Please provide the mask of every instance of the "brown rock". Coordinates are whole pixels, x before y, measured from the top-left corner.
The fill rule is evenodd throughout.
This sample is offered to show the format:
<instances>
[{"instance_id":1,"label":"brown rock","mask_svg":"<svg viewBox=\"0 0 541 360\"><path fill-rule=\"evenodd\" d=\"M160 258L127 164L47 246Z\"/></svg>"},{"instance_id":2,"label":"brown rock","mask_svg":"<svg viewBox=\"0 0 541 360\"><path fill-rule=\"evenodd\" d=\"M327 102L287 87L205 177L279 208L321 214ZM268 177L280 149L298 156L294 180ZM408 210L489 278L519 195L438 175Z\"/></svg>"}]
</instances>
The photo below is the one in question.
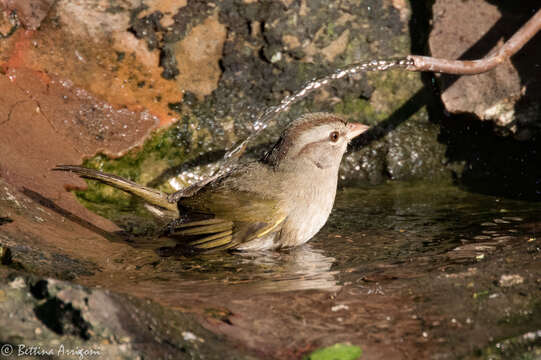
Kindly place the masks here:
<instances>
[{"instance_id":1,"label":"brown rock","mask_svg":"<svg viewBox=\"0 0 541 360\"><path fill-rule=\"evenodd\" d=\"M77 187L85 187L84 182L67 174L54 173L50 170L57 164L67 163L76 164L100 151L116 156L123 154L132 147L140 144L147 135L157 124L157 120L147 112L135 112L124 109L117 109L68 82L50 78L43 74L23 69L9 71L7 75L0 75L0 113L5 114L0 123L0 153L10 155L0 157L0 176L20 190L29 189L47 198L53 199L67 210L77 213L110 229L117 228L109 222L84 209L70 194L62 190L67 181Z\"/></svg>"},{"instance_id":2,"label":"brown rock","mask_svg":"<svg viewBox=\"0 0 541 360\"><path fill-rule=\"evenodd\" d=\"M226 30L224 25L219 22L217 14L208 18L201 24L193 28L190 34L176 45L175 51L179 72L176 81L180 89L186 90L192 92L201 98L209 94L217 87L221 72L219 65L219 61L221 57L224 43L226 39Z\"/></svg>"},{"instance_id":3,"label":"brown rock","mask_svg":"<svg viewBox=\"0 0 541 360\"><path fill-rule=\"evenodd\" d=\"M429 44L432 56L450 59L476 59L484 57L491 51L498 47L524 23L532 13L526 11L513 13L483 0L452 1L437 0L433 8L433 29L430 35ZM527 93L527 87L537 80L522 72L524 67L534 68L535 55L531 53L528 60L519 53L493 70L480 75L456 77L452 76L441 76L441 83L443 88L442 99L447 110L452 113L472 113L483 120L491 120L500 126L510 126L513 121L526 115L532 109L517 108L517 102ZM541 71L537 70L537 79L541 78Z\"/></svg>"},{"instance_id":4,"label":"brown rock","mask_svg":"<svg viewBox=\"0 0 541 360\"><path fill-rule=\"evenodd\" d=\"M78 87L83 88L111 104L135 111L146 109L160 119L160 123L163 127L176 121L179 117L168 108L166 104L181 101L183 91L172 81L167 81L160 76L159 57L158 50L150 51L144 41L127 31L130 26L130 9L125 9L114 12L109 11L109 2L82 2L58 1L51 11L51 16L55 16L56 22L47 21L42 24L39 31L18 31L11 37L0 44L1 60L4 68L16 68L23 67L50 74L69 81Z\"/></svg>"},{"instance_id":5,"label":"brown rock","mask_svg":"<svg viewBox=\"0 0 541 360\"><path fill-rule=\"evenodd\" d=\"M16 12L17 17L24 27L30 30L36 30L40 25L42 21L46 16L55 0L27 0L23 1L19 0L0 0L0 5L9 12Z\"/></svg>"}]
</instances>

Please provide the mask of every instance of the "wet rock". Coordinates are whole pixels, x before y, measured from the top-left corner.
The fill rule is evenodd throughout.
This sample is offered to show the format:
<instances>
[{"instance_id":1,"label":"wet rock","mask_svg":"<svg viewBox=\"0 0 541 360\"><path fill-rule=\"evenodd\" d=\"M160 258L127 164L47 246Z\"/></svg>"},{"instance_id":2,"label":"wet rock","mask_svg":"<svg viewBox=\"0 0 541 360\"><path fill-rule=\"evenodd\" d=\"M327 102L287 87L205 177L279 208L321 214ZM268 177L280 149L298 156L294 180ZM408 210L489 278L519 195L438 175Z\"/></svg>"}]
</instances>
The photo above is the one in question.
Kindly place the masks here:
<instances>
[{"instance_id":1,"label":"wet rock","mask_svg":"<svg viewBox=\"0 0 541 360\"><path fill-rule=\"evenodd\" d=\"M479 119L492 121L499 126L515 131L518 139L527 140L539 132L540 120L539 115L539 82L541 71L537 63L541 54L539 37L534 37L519 53L490 72L473 76L441 76L442 100L447 110L452 113L472 113ZM482 58L505 41L531 16L538 6L537 1L527 1L520 4L507 5L485 0L453 1L440 0L435 2L433 9L433 27L429 40L429 44L432 56L451 59L475 59Z\"/></svg>"},{"instance_id":2,"label":"wet rock","mask_svg":"<svg viewBox=\"0 0 541 360\"><path fill-rule=\"evenodd\" d=\"M26 1L6 0L0 0L0 7L3 7L3 10L7 12L12 12L25 28L32 30L38 29L42 21L47 15L51 7L55 1L53 0L30 0Z\"/></svg>"},{"instance_id":3,"label":"wet rock","mask_svg":"<svg viewBox=\"0 0 541 360\"><path fill-rule=\"evenodd\" d=\"M15 354L36 355L44 354L57 356L63 359L77 353L108 358L165 358L188 359L198 358L219 359L247 359L251 357L229 347L225 350L225 344L217 337L197 324L192 317L162 307L156 303L97 289L91 289L70 283L51 279L44 279L22 276L6 276L5 272L0 272L0 309L4 315L0 321L0 343L11 345L3 348L3 355L11 355L4 352L9 348Z\"/></svg>"},{"instance_id":4,"label":"wet rock","mask_svg":"<svg viewBox=\"0 0 541 360\"><path fill-rule=\"evenodd\" d=\"M12 69L5 75L0 75L0 110L5 116L0 122L0 152L11 155L0 159L0 176L8 183L13 185L17 190L5 192L7 198L15 198L14 205L21 204L14 194L25 189L38 194L44 198L53 199L65 209L97 221L97 224L113 229L112 224L98 218L81 208L73 198L62 190L69 176L54 173L50 170L58 164L67 163L78 163L85 157L94 155L97 151L104 151L111 155L118 156L140 143L157 124L156 119L146 111L136 112L123 109L116 109L109 104L96 98L84 90L74 86L69 82L24 69ZM75 179L70 186L84 188L84 182Z\"/></svg>"},{"instance_id":5,"label":"wet rock","mask_svg":"<svg viewBox=\"0 0 541 360\"><path fill-rule=\"evenodd\" d=\"M445 148L436 141L439 131L438 126L429 122L426 113L416 114L410 121L404 123L380 139L369 143L368 147L364 146L357 150L354 143L352 151L346 155L343 164L343 180L360 181L367 181L373 184L377 184L389 179L397 180L430 179L435 180L445 178L449 173L444 160Z\"/></svg>"}]
</instances>

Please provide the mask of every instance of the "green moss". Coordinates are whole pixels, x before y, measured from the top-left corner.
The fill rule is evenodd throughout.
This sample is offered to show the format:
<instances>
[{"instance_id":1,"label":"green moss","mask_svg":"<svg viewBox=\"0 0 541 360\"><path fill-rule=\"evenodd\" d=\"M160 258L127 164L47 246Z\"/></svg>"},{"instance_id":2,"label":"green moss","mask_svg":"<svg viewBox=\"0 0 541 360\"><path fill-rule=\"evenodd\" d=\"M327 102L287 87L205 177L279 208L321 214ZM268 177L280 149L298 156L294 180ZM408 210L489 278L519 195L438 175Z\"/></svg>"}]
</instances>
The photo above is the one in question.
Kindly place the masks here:
<instances>
[{"instance_id":1,"label":"green moss","mask_svg":"<svg viewBox=\"0 0 541 360\"><path fill-rule=\"evenodd\" d=\"M329 37L330 38L334 38L335 32L335 26L332 22L328 24L326 28L326 32Z\"/></svg>"},{"instance_id":2,"label":"green moss","mask_svg":"<svg viewBox=\"0 0 541 360\"><path fill-rule=\"evenodd\" d=\"M372 100L377 108L388 108L389 113L399 107L413 95L423 87L420 77L420 74L398 70L391 70L393 71L379 72L372 72L367 74L367 77L378 94L377 98Z\"/></svg>"},{"instance_id":3,"label":"green moss","mask_svg":"<svg viewBox=\"0 0 541 360\"><path fill-rule=\"evenodd\" d=\"M310 81L316 76L316 69L317 69L316 65L310 63L304 62L299 62L295 64L294 63L295 69L294 71L296 75L297 83L302 84L302 85L299 85L299 87Z\"/></svg>"},{"instance_id":4,"label":"green moss","mask_svg":"<svg viewBox=\"0 0 541 360\"><path fill-rule=\"evenodd\" d=\"M319 349L304 357L303 360L356 360L360 358L362 354L362 351L360 347L351 345L343 344L336 344L331 346Z\"/></svg>"},{"instance_id":5,"label":"green moss","mask_svg":"<svg viewBox=\"0 0 541 360\"><path fill-rule=\"evenodd\" d=\"M337 104L333 108L333 112L345 115L347 117L355 117L355 119L363 123L370 125L374 125L385 118L386 114L378 113L375 110L371 105L369 101L365 99L346 96L343 101Z\"/></svg>"},{"instance_id":6,"label":"green moss","mask_svg":"<svg viewBox=\"0 0 541 360\"><path fill-rule=\"evenodd\" d=\"M166 130L162 130L155 133L147 140L141 148L133 150L121 158L111 159L104 155L100 154L85 161L83 166L114 174L144 185L148 184L164 171L172 167L180 165L187 160L189 154L193 153L191 137L192 133L188 131L190 118L186 118L183 122L178 123ZM137 199L121 191L95 181L88 180L88 190L75 192L85 206L99 214L115 221L124 211L139 216L149 216ZM164 191L172 191L168 184L157 187Z\"/></svg>"},{"instance_id":7,"label":"green moss","mask_svg":"<svg viewBox=\"0 0 541 360\"><path fill-rule=\"evenodd\" d=\"M387 45L391 47L396 54L408 54L410 53L411 45L410 37L408 36L395 36L387 40Z\"/></svg>"}]
</instances>

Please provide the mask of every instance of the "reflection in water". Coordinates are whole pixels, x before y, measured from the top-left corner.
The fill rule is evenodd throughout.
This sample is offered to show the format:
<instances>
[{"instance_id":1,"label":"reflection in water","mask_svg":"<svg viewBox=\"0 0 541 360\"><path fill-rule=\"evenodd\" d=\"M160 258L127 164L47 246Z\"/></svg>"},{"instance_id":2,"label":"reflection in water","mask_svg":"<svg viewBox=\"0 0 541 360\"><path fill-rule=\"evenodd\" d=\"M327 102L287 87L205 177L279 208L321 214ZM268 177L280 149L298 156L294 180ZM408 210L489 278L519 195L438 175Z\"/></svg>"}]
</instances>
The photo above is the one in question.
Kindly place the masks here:
<instances>
[{"instance_id":1,"label":"reflection in water","mask_svg":"<svg viewBox=\"0 0 541 360\"><path fill-rule=\"evenodd\" d=\"M325 251L305 245L291 250L279 252L271 251L244 253L225 253L203 254L195 256L175 256L157 257L153 250L138 248L142 255L138 258L126 258L124 254L112 254L112 262L120 264L126 271L111 273L98 273L87 281L88 285L97 285L153 299L167 306L177 307L181 304L213 304L222 304L235 299L250 298L255 295L284 293L289 291L316 290L327 292L335 292L341 289L336 279L337 271L332 269L336 259L325 255Z\"/></svg>"},{"instance_id":2,"label":"reflection in water","mask_svg":"<svg viewBox=\"0 0 541 360\"><path fill-rule=\"evenodd\" d=\"M330 271L336 258L325 256L323 250L315 249L310 245L306 243L304 246L292 249L286 252L262 252L241 254L245 262L268 268L269 272L268 278L264 278L252 285L253 290L259 292L269 291L274 292L315 289L331 291L337 291L341 288L337 283L335 277L338 271Z\"/></svg>"}]
</instances>

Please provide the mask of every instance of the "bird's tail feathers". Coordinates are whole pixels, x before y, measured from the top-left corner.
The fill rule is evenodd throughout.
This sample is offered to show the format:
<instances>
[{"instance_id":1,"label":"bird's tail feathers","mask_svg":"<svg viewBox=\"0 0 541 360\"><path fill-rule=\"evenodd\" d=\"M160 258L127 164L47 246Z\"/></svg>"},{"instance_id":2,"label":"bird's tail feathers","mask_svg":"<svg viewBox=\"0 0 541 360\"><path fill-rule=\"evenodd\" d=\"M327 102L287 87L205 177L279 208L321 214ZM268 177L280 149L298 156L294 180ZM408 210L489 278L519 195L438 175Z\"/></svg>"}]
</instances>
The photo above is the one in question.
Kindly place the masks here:
<instances>
[{"instance_id":1,"label":"bird's tail feathers","mask_svg":"<svg viewBox=\"0 0 541 360\"><path fill-rule=\"evenodd\" d=\"M168 202L168 194L155 189L142 186L134 182L112 174L105 173L95 170L73 165L59 165L51 170L58 171L67 171L75 173L84 178L96 180L142 198L152 206L172 211L178 214L178 209L176 203Z\"/></svg>"}]
</instances>

